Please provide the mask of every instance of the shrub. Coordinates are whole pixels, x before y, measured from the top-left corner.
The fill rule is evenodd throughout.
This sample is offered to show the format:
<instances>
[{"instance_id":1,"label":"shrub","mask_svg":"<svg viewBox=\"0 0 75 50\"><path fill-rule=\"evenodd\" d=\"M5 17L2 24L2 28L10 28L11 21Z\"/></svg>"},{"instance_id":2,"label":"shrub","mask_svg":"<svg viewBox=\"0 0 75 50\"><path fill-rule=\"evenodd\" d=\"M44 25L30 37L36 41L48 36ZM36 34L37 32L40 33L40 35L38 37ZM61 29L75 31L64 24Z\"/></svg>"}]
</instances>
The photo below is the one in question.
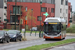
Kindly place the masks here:
<instances>
[{"instance_id":1,"label":"shrub","mask_svg":"<svg viewBox=\"0 0 75 50\"><path fill-rule=\"evenodd\" d=\"M75 25L73 25L65 30L67 31L65 32L70 33L75 33Z\"/></svg>"}]
</instances>

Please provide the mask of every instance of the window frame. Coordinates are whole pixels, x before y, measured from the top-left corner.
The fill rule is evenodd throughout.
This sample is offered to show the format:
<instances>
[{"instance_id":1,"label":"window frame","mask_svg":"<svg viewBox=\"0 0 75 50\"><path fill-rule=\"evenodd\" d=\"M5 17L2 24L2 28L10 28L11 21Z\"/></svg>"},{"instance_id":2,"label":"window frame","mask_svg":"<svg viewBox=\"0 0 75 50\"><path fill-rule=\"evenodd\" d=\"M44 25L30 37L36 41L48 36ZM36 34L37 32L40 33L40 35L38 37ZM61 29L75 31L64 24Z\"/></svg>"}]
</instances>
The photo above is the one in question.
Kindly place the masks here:
<instances>
[{"instance_id":1,"label":"window frame","mask_svg":"<svg viewBox=\"0 0 75 50\"><path fill-rule=\"evenodd\" d=\"M65 5L68 5L68 1L65 1Z\"/></svg>"},{"instance_id":2,"label":"window frame","mask_svg":"<svg viewBox=\"0 0 75 50\"><path fill-rule=\"evenodd\" d=\"M41 7L41 12L47 12L47 7ZM45 11L42 11L42 8L45 8Z\"/></svg>"},{"instance_id":3,"label":"window frame","mask_svg":"<svg viewBox=\"0 0 75 50\"><path fill-rule=\"evenodd\" d=\"M64 0L61 0L61 5L63 5Z\"/></svg>"},{"instance_id":4,"label":"window frame","mask_svg":"<svg viewBox=\"0 0 75 50\"><path fill-rule=\"evenodd\" d=\"M55 12L55 8L51 8L51 13L54 13ZM53 10L53 11L52 12L52 10Z\"/></svg>"}]
</instances>

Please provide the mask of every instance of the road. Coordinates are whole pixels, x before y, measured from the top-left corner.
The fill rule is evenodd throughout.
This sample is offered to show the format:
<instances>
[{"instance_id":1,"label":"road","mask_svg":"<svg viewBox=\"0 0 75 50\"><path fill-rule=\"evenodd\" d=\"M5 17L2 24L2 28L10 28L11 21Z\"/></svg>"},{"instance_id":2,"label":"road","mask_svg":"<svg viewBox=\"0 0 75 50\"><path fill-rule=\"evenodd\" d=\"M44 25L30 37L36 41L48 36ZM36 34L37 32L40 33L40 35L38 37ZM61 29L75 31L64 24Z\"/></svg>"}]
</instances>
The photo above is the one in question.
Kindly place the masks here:
<instances>
[{"instance_id":1,"label":"road","mask_svg":"<svg viewBox=\"0 0 75 50\"><path fill-rule=\"evenodd\" d=\"M69 44L64 46L56 47L52 49L48 49L51 50L75 50L75 43L71 44Z\"/></svg>"},{"instance_id":2,"label":"road","mask_svg":"<svg viewBox=\"0 0 75 50\"><path fill-rule=\"evenodd\" d=\"M24 48L36 45L38 45L50 43L57 42L56 40L46 41L42 38L40 39L27 41L17 42L13 42L2 44L0 44L0 50L17 50L21 48ZM74 36L67 36L66 39L68 39L75 38Z\"/></svg>"}]
</instances>

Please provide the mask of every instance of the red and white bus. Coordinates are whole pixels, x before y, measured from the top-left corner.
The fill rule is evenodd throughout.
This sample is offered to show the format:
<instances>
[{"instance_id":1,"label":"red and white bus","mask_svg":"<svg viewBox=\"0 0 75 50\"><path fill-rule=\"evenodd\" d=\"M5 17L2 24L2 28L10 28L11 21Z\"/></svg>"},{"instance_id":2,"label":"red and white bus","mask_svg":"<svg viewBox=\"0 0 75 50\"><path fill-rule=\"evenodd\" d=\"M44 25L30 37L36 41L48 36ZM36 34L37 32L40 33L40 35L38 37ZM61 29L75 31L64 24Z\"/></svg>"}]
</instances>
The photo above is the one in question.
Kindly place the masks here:
<instances>
[{"instance_id":1,"label":"red and white bus","mask_svg":"<svg viewBox=\"0 0 75 50\"><path fill-rule=\"evenodd\" d=\"M44 24L44 36L42 36L46 39L44 40L51 39L65 39L66 35L66 22L64 18L51 17L49 17L45 19Z\"/></svg>"}]
</instances>

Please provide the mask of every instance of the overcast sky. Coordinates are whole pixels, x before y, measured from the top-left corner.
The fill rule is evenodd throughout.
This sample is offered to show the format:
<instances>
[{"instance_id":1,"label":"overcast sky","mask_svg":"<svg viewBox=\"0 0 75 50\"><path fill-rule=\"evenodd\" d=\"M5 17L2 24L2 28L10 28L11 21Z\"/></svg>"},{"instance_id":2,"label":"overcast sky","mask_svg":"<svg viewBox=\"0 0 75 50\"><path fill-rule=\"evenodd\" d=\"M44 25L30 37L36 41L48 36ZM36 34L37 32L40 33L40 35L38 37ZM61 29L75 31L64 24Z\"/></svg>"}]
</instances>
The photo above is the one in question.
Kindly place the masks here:
<instances>
[{"instance_id":1,"label":"overcast sky","mask_svg":"<svg viewBox=\"0 0 75 50\"><path fill-rule=\"evenodd\" d=\"M74 12L75 10L75 0L69 0L70 3L71 1L72 9Z\"/></svg>"}]
</instances>

